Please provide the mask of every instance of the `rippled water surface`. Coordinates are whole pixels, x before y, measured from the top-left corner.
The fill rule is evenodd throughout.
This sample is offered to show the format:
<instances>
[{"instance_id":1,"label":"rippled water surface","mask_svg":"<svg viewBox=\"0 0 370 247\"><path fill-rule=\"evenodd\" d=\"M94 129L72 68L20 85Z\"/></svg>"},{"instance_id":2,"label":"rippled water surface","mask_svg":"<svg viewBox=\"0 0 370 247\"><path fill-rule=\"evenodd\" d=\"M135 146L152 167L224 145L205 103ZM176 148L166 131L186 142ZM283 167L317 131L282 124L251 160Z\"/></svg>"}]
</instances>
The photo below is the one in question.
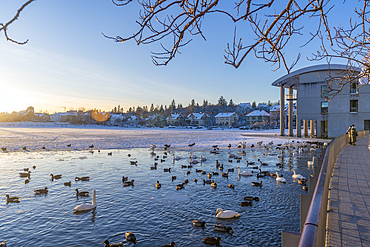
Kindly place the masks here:
<instances>
[{"instance_id":1,"label":"rippled water surface","mask_svg":"<svg viewBox=\"0 0 370 247\"><path fill-rule=\"evenodd\" d=\"M212 154L208 151L192 151L193 155L206 157L207 161L197 164L191 169L180 167L189 164L190 151L172 150L164 162L158 161L158 170L149 169L155 163L154 158L147 149L106 150L92 154L88 151L30 152L4 153L0 154L0 214L0 243L6 239L8 246L104 246L101 242L107 239L112 243L123 241L125 232L132 231L138 240L135 246L159 246L174 241L177 246L205 246L201 239L208 236L221 237L221 246L280 246L282 230L299 232L299 198L301 193L306 193L292 178L291 167L307 178L312 171L307 166L307 160L318 154L319 150L299 153L293 150L285 151L284 158L277 158L278 152L274 149L267 154L263 148L245 149L245 156L238 150L221 150L219 154ZM245 171L253 171L246 164L246 160L257 162L258 158L269 165L261 168L271 172L277 171L286 178L287 184L280 184L272 177L261 178L257 180L256 176L238 178L237 170L227 178L219 176L211 177L218 185L217 189L212 189L209 184L203 185L203 179L207 179L206 175L196 173L194 169L201 169L207 172L217 171L221 173L215 166L216 160L224 164L225 170L239 166ZM72 208L84 202L91 202L91 198L76 197L75 188L88 191L96 190L97 210L75 215ZM242 215L239 219L216 220L215 213L217 208L230 209L238 212ZM215 232L213 226L217 222L233 228L234 234ZM240 206L244 196L257 196L261 199L250 206ZM26 166L32 170L30 183L26 184L19 174ZM135 180L135 187L122 187L122 175ZM20 203L6 203L5 194L20 197ZM208 222L205 228L192 227L194 218ZM48 195L35 195L34 190L45 187L49 188ZM238 164L235 159L228 163L229 152L243 158ZM175 186L186 179L190 181L183 190L176 190ZM75 176L90 176L90 181L74 181ZM50 181L50 173L63 175L62 179ZM251 186L251 181L263 181L263 187ZM285 163L283 170L275 166L277 162ZM158 191L154 185L158 179L162 186ZM183 158L173 163L172 154ZM64 186L66 181L72 181L72 187ZM155 153L163 159L163 150ZM171 173L164 172L163 168L171 168ZM136 166L130 164L130 160L138 161ZM228 188L228 184L235 184L235 189ZM177 176L176 181L171 182L171 176ZM113 156L108 156L107 152L113 152ZM135 244L127 242L128 247ZM198 179L198 183L193 182L194 178ZM185 174L189 169L190 175Z\"/></svg>"}]
</instances>

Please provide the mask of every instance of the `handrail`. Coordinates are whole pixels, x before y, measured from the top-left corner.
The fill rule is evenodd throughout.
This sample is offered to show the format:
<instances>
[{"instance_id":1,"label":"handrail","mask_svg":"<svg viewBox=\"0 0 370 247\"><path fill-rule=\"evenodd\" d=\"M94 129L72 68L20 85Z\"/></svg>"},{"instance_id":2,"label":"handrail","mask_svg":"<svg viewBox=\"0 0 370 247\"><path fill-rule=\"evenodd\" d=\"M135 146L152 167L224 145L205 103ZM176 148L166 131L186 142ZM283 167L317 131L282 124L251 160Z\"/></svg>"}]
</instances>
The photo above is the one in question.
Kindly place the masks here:
<instances>
[{"instance_id":1,"label":"handrail","mask_svg":"<svg viewBox=\"0 0 370 247\"><path fill-rule=\"evenodd\" d=\"M329 145L326 150L321 169L313 195L309 210L306 219L299 242L299 247L304 247L325 246L326 232L327 208L329 185L335 162L337 157L342 150L348 143L348 135L345 134L334 139ZM369 135L369 131L358 131L358 139Z\"/></svg>"}]
</instances>

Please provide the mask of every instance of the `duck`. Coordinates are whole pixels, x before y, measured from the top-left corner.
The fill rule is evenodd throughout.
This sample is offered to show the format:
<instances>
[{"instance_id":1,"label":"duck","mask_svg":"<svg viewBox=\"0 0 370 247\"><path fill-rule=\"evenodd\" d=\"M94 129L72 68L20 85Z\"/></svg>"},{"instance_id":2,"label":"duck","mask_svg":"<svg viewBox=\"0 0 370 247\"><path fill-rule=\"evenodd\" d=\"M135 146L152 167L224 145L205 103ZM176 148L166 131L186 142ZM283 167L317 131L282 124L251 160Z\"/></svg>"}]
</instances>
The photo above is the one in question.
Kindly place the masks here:
<instances>
[{"instance_id":1,"label":"duck","mask_svg":"<svg viewBox=\"0 0 370 247\"><path fill-rule=\"evenodd\" d=\"M173 183L173 180L176 180L176 176L172 176L171 178Z\"/></svg>"},{"instance_id":2,"label":"duck","mask_svg":"<svg viewBox=\"0 0 370 247\"><path fill-rule=\"evenodd\" d=\"M31 173L31 171L27 171L29 172L24 173L26 172L21 172L19 173L20 177L29 177Z\"/></svg>"},{"instance_id":3,"label":"duck","mask_svg":"<svg viewBox=\"0 0 370 247\"><path fill-rule=\"evenodd\" d=\"M190 183L189 182L189 180L187 178L185 181L184 179L184 184Z\"/></svg>"},{"instance_id":4,"label":"duck","mask_svg":"<svg viewBox=\"0 0 370 247\"><path fill-rule=\"evenodd\" d=\"M194 181L196 184L198 180L195 178L194 177Z\"/></svg>"},{"instance_id":5,"label":"duck","mask_svg":"<svg viewBox=\"0 0 370 247\"><path fill-rule=\"evenodd\" d=\"M211 180L204 180L203 178L203 183L206 184L211 184L215 181Z\"/></svg>"},{"instance_id":6,"label":"duck","mask_svg":"<svg viewBox=\"0 0 370 247\"><path fill-rule=\"evenodd\" d=\"M293 173L295 174L292 175L293 179L300 179L298 180L303 179L307 179L300 174L296 174L295 170L293 170Z\"/></svg>"},{"instance_id":7,"label":"duck","mask_svg":"<svg viewBox=\"0 0 370 247\"><path fill-rule=\"evenodd\" d=\"M213 177L214 176L219 175L219 173L217 172L212 172Z\"/></svg>"},{"instance_id":8,"label":"duck","mask_svg":"<svg viewBox=\"0 0 370 247\"><path fill-rule=\"evenodd\" d=\"M230 168L232 169L228 169L228 172L234 172L234 168Z\"/></svg>"},{"instance_id":9,"label":"duck","mask_svg":"<svg viewBox=\"0 0 370 247\"><path fill-rule=\"evenodd\" d=\"M46 187L43 189L38 189L33 191L37 194L47 194L48 192L48 188Z\"/></svg>"},{"instance_id":10,"label":"duck","mask_svg":"<svg viewBox=\"0 0 370 247\"><path fill-rule=\"evenodd\" d=\"M238 173L239 176L253 176L253 174L249 172L245 171L242 171L241 173L241 168L239 167L235 168L239 170Z\"/></svg>"},{"instance_id":11,"label":"duck","mask_svg":"<svg viewBox=\"0 0 370 247\"><path fill-rule=\"evenodd\" d=\"M220 237L215 237L217 238L211 237L206 237L202 239L203 243L211 245L220 245L220 241L222 241Z\"/></svg>"},{"instance_id":12,"label":"duck","mask_svg":"<svg viewBox=\"0 0 370 247\"><path fill-rule=\"evenodd\" d=\"M36 166L34 164L33 169L36 169Z\"/></svg>"},{"instance_id":13,"label":"duck","mask_svg":"<svg viewBox=\"0 0 370 247\"><path fill-rule=\"evenodd\" d=\"M57 175L50 174L50 175L52 178L52 180L57 179L61 179L62 177L62 175L61 174Z\"/></svg>"},{"instance_id":14,"label":"duck","mask_svg":"<svg viewBox=\"0 0 370 247\"><path fill-rule=\"evenodd\" d=\"M171 168L164 168L164 172L171 172Z\"/></svg>"},{"instance_id":15,"label":"duck","mask_svg":"<svg viewBox=\"0 0 370 247\"><path fill-rule=\"evenodd\" d=\"M217 188L217 185L214 181L212 184L211 182L211 187L215 189Z\"/></svg>"},{"instance_id":16,"label":"duck","mask_svg":"<svg viewBox=\"0 0 370 247\"><path fill-rule=\"evenodd\" d=\"M90 177L88 176L84 176L86 177L80 177L80 180L83 181L89 181Z\"/></svg>"},{"instance_id":17,"label":"duck","mask_svg":"<svg viewBox=\"0 0 370 247\"><path fill-rule=\"evenodd\" d=\"M126 232L125 235L126 241L129 241L135 243L137 242L135 235L131 232Z\"/></svg>"},{"instance_id":18,"label":"duck","mask_svg":"<svg viewBox=\"0 0 370 247\"><path fill-rule=\"evenodd\" d=\"M247 196L246 197L245 195L244 200L249 201L256 200L254 201L258 201L261 199L259 197Z\"/></svg>"},{"instance_id":19,"label":"duck","mask_svg":"<svg viewBox=\"0 0 370 247\"><path fill-rule=\"evenodd\" d=\"M260 186L261 187L262 185L262 181L258 182L251 182L252 186Z\"/></svg>"},{"instance_id":20,"label":"duck","mask_svg":"<svg viewBox=\"0 0 370 247\"><path fill-rule=\"evenodd\" d=\"M206 222L198 220L193 220L193 226L200 227L205 227L206 223Z\"/></svg>"},{"instance_id":21,"label":"duck","mask_svg":"<svg viewBox=\"0 0 370 247\"><path fill-rule=\"evenodd\" d=\"M184 183L176 185L176 190L179 190L185 188L185 184Z\"/></svg>"},{"instance_id":22,"label":"duck","mask_svg":"<svg viewBox=\"0 0 370 247\"><path fill-rule=\"evenodd\" d=\"M277 182L286 183L286 179L281 176L282 177L279 176L277 172L276 173L276 180Z\"/></svg>"},{"instance_id":23,"label":"duck","mask_svg":"<svg viewBox=\"0 0 370 247\"><path fill-rule=\"evenodd\" d=\"M202 175L206 174L206 171L201 171L201 174L204 174Z\"/></svg>"},{"instance_id":24,"label":"duck","mask_svg":"<svg viewBox=\"0 0 370 247\"><path fill-rule=\"evenodd\" d=\"M127 181L123 183L123 187L132 186L134 186L134 180L130 180L132 181Z\"/></svg>"},{"instance_id":25,"label":"duck","mask_svg":"<svg viewBox=\"0 0 370 247\"><path fill-rule=\"evenodd\" d=\"M222 219L235 218L242 216L237 212L230 210L223 211L221 208L218 208L216 211L216 218Z\"/></svg>"},{"instance_id":26,"label":"duck","mask_svg":"<svg viewBox=\"0 0 370 247\"><path fill-rule=\"evenodd\" d=\"M122 180L122 182L128 181L128 177L124 177L123 175Z\"/></svg>"},{"instance_id":27,"label":"duck","mask_svg":"<svg viewBox=\"0 0 370 247\"><path fill-rule=\"evenodd\" d=\"M28 172L29 170L29 168L23 168L24 171Z\"/></svg>"},{"instance_id":28,"label":"duck","mask_svg":"<svg viewBox=\"0 0 370 247\"><path fill-rule=\"evenodd\" d=\"M139 161L130 161L130 165L136 165L137 167L137 162Z\"/></svg>"},{"instance_id":29,"label":"duck","mask_svg":"<svg viewBox=\"0 0 370 247\"><path fill-rule=\"evenodd\" d=\"M6 147L4 147L0 149L4 152L5 152L7 148Z\"/></svg>"},{"instance_id":30,"label":"duck","mask_svg":"<svg viewBox=\"0 0 370 247\"><path fill-rule=\"evenodd\" d=\"M230 184L227 186L231 188L234 189L235 185L231 184Z\"/></svg>"},{"instance_id":31,"label":"duck","mask_svg":"<svg viewBox=\"0 0 370 247\"><path fill-rule=\"evenodd\" d=\"M24 183L26 184L29 183L29 179L25 179Z\"/></svg>"},{"instance_id":32,"label":"duck","mask_svg":"<svg viewBox=\"0 0 370 247\"><path fill-rule=\"evenodd\" d=\"M220 174L223 176L221 177L225 177L228 178L228 174L229 172L225 173Z\"/></svg>"},{"instance_id":33,"label":"duck","mask_svg":"<svg viewBox=\"0 0 370 247\"><path fill-rule=\"evenodd\" d=\"M20 203L19 198L20 197L11 197L7 194L6 193L7 203Z\"/></svg>"},{"instance_id":34,"label":"duck","mask_svg":"<svg viewBox=\"0 0 370 247\"><path fill-rule=\"evenodd\" d=\"M187 171L186 173L188 176L191 172L192 171Z\"/></svg>"},{"instance_id":35,"label":"duck","mask_svg":"<svg viewBox=\"0 0 370 247\"><path fill-rule=\"evenodd\" d=\"M207 176L209 179L212 177L212 174L208 173Z\"/></svg>"},{"instance_id":36,"label":"duck","mask_svg":"<svg viewBox=\"0 0 370 247\"><path fill-rule=\"evenodd\" d=\"M230 234L234 232L231 227L227 227L221 224L217 224L215 225L214 226L216 231L225 232L231 233Z\"/></svg>"},{"instance_id":37,"label":"duck","mask_svg":"<svg viewBox=\"0 0 370 247\"><path fill-rule=\"evenodd\" d=\"M80 191L77 189L75 189L76 193L76 196L82 196L86 197L89 196L89 191Z\"/></svg>"},{"instance_id":38,"label":"duck","mask_svg":"<svg viewBox=\"0 0 370 247\"><path fill-rule=\"evenodd\" d=\"M67 182L64 182L64 185L67 186L71 186L71 181Z\"/></svg>"},{"instance_id":39,"label":"duck","mask_svg":"<svg viewBox=\"0 0 370 247\"><path fill-rule=\"evenodd\" d=\"M170 242L170 244L166 244L161 246L162 247L174 247L175 246L175 242L171 241L173 242Z\"/></svg>"},{"instance_id":40,"label":"duck","mask_svg":"<svg viewBox=\"0 0 370 247\"><path fill-rule=\"evenodd\" d=\"M94 148L94 145L93 144L89 146L90 149Z\"/></svg>"},{"instance_id":41,"label":"duck","mask_svg":"<svg viewBox=\"0 0 370 247\"><path fill-rule=\"evenodd\" d=\"M252 206L253 204L253 202L251 201L244 201L239 204L242 206Z\"/></svg>"},{"instance_id":42,"label":"duck","mask_svg":"<svg viewBox=\"0 0 370 247\"><path fill-rule=\"evenodd\" d=\"M114 243L110 244L108 240L105 240L105 241L101 243L105 244L105 247L121 247L125 245L121 242L117 243Z\"/></svg>"},{"instance_id":43,"label":"duck","mask_svg":"<svg viewBox=\"0 0 370 247\"><path fill-rule=\"evenodd\" d=\"M75 212L79 212L86 211L95 210L96 208L96 190L93 190L92 204L91 202L91 204L87 203L84 203L78 206L77 206L73 209Z\"/></svg>"},{"instance_id":44,"label":"duck","mask_svg":"<svg viewBox=\"0 0 370 247\"><path fill-rule=\"evenodd\" d=\"M0 242L0 247L6 247L7 245L6 244L6 240L4 241L1 243Z\"/></svg>"},{"instance_id":45,"label":"duck","mask_svg":"<svg viewBox=\"0 0 370 247\"><path fill-rule=\"evenodd\" d=\"M157 179L156 185L155 183L155 187L158 189L161 188L161 185Z\"/></svg>"}]
</instances>

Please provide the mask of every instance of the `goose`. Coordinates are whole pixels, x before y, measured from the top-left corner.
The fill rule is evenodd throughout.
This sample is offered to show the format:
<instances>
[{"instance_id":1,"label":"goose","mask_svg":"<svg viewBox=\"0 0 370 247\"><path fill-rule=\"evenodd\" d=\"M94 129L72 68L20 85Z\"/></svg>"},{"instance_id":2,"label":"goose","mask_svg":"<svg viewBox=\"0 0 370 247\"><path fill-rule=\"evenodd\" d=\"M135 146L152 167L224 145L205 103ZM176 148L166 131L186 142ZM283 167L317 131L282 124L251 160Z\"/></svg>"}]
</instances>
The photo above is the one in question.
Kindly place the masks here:
<instances>
[{"instance_id":1,"label":"goose","mask_svg":"<svg viewBox=\"0 0 370 247\"><path fill-rule=\"evenodd\" d=\"M48 192L48 188L46 187L43 189L38 189L33 191L37 194L47 194Z\"/></svg>"},{"instance_id":2,"label":"goose","mask_svg":"<svg viewBox=\"0 0 370 247\"><path fill-rule=\"evenodd\" d=\"M258 201L261 199L259 197L247 196L246 197L245 195L244 200L249 201L256 200L254 201Z\"/></svg>"},{"instance_id":3,"label":"goose","mask_svg":"<svg viewBox=\"0 0 370 247\"><path fill-rule=\"evenodd\" d=\"M170 242L170 244L166 244L161 246L162 247L174 247L175 246L175 242L171 241L173 242Z\"/></svg>"},{"instance_id":4,"label":"goose","mask_svg":"<svg viewBox=\"0 0 370 247\"><path fill-rule=\"evenodd\" d=\"M57 179L61 179L62 177L62 175L58 174L60 175L56 175L50 174L50 175L52 178L52 180Z\"/></svg>"},{"instance_id":5,"label":"goose","mask_svg":"<svg viewBox=\"0 0 370 247\"><path fill-rule=\"evenodd\" d=\"M286 179L282 177L281 178L277 172L276 173L277 177L276 175L276 180L277 182L286 183Z\"/></svg>"},{"instance_id":6,"label":"goose","mask_svg":"<svg viewBox=\"0 0 370 247\"><path fill-rule=\"evenodd\" d=\"M203 243L211 245L220 245L220 241L222 241L220 237L215 238L213 237L206 237L202 239Z\"/></svg>"},{"instance_id":7,"label":"goose","mask_svg":"<svg viewBox=\"0 0 370 247\"><path fill-rule=\"evenodd\" d=\"M105 247L121 247L125 245L121 242L117 243L114 243L110 244L108 240L105 240L105 241L101 243L105 244Z\"/></svg>"},{"instance_id":8,"label":"goose","mask_svg":"<svg viewBox=\"0 0 370 247\"><path fill-rule=\"evenodd\" d=\"M184 183L176 185L176 190L179 190L185 188L185 184Z\"/></svg>"},{"instance_id":9,"label":"goose","mask_svg":"<svg viewBox=\"0 0 370 247\"><path fill-rule=\"evenodd\" d=\"M156 182L155 186L157 189L161 188L161 185L157 179L157 184Z\"/></svg>"},{"instance_id":10,"label":"goose","mask_svg":"<svg viewBox=\"0 0 370 247\"><path fill-rule=\"evenodd\" d=\"M126 232L125 235L126 241L129 241L135 243L137 242L135 235L131 232Z\"/></svg>"},{"instance_id":11,"label":"goose","mask_svg":"<svg viewBox=\"0 0 370 247\"><path fill-rule=\"evenodd\" d=\"M89 192L87 191L80 191L77 189L75 189L76 193L76 196L85 196L85 197L89 196Z\"/></svg>"},{"instance_id":12,"label":"goose","mask_svg":"<svg viewBox=\"0 0 370 247\"><path fill-rule=\"evenodd\" d=\"M238 173L239 176L253 176L253 174L249 172L245 171L242 171L241 173L241 168L239 167L235 168L239 170Z\"/></svg>"},{"instance_id":13,"label":"goose","mask_svg":"<svg viewBox=\"0 0 370 247\"><path fill-rule=\"evenodd\" d=\"M234 232L231 227L227 227L221 224L215 224L217 225L213 225L215 226L215 230L217 231L226 232L230 233L230 234Z\"/></svg>"},{"instance_id":14,"label":"goose","mask_svg":"<svg viewBox=\"0 0 370 247\"><path fill-rule=\"evenodd\" d=\"M26 172L28 173L21 172L19 173L20 177L29 177L31 172L31 171Z\"/></svg>"},{"instance_id":15,"label":"goose","mask_svg":"<svg viewBox=\"0 0 370 247\"><path fill-rule=\"evenodd\" d=\"M87 203L84 203L80 205L75 207L73 210L76 212L86 211L95 210L96 208L96 192L94 189L93 192L92 202L91 204Z\"/></svg>"},{"instance_id":16,"label":"goose","mask_svg":"<svg viewBox=\"0 0 370 247\"><path fill-rule=\"evenodd\" d=\"M217 185L214 181L212 184L211 182L211 187L215 189L217 188Z\"/></svg>"},{"instance_id":17,"label":"goose","mask_svg":"<svg viewBox=\"0 0 370 247\"><path fill-rule=\"evenodd\" d=\"M64 182L64 185L67 186L71 186L71 181L67 182Z\"/></svg>"},{"instance_id":18,"label":"goose","mask_svg":"<svg viewBox=\"0 0 370 247\"><path fill-rule=\"evenodd\" d=\"M218 208L216 211L216 218L222 219L235 218L242 216L237 212L230 210L223 211L221 208Z\"/></svg>"},{"instance_id":19,"label":"goose","mask_svg":"<svg viewBox=\"0 0 370 247\"><path fill-rule=\"evenodd\" d=\"M252 206L253 204L253 202L251 201L243 201L245 202L241 202L240 205L243 206Z\"/></svg>"},{"instance_id":20,"label":"goose","mask_svg":"<svg viewBox=\"0 0 370 247\"><path fill-rule=\"evenodd\" d=\"M293 170L294 174L292 175L293 179L305 179L305 177L304 177L300 174L296 174L295 170Z\"/></svg>"},{"instance_id":21,"label":"goose","mask_svg":"<svg viewBox=\"0 0 370 247\"><path fill-rule=\"evenodd\" d=\"M7 203L20 203L19 198L20 197L9 197L8 193L7 195L6 193Z\"/></svg>"},{"instance_id":22,"label":"goose","mask_svg":"<svg viewBox=\"0 0 370 247\"><path fill-rule=\"evenodd\" d=\"M132 181L127 181L123 183L123 187L132 186L134 186L134 180L130 180Z\"/></svg>"},{"instance_id":23,"label":"goose","mask_svg":"<svg viewBox=\"0 0 370 247\"><path fill-rule=\"evenodd\" d=\"M205 227L206 223L207 222L196 220L191 221L193 222L193 226L200 227Z\"/></svg>"},{"instance_id":24,"label":"goose","mask_svg":"<svg viewBox=\"0 0 370 247\"><path fill-rule=\"evenodd\" d=\"M258 182L251 182L252 186L260 186L261 187L262 185L262 181Z\"/></svg>"}]
</instances>

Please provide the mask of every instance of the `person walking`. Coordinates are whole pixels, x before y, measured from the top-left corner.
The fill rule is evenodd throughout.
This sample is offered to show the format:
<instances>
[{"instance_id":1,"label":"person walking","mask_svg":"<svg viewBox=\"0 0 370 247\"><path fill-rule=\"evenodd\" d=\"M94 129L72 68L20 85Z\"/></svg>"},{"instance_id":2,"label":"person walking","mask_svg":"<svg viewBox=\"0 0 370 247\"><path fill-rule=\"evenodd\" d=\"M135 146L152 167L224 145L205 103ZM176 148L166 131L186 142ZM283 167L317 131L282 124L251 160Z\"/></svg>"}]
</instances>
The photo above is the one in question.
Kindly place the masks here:
<instances>
[{"instance_id":1,"label":"person walking","mask_svg":"<svg viewBox=\"0 0 370 247\"><path fill-rule=\"evenodd\" d=\"M355 125L353 124L350 133L351 131L351 141L349 141L353 144L351 145L357 145L355 144L357 141L357 134L358 136L357 131Z\"/></svg>"},{"instance_id":2,"label":"person walking","mask_svg":"<svg viewBox=\"0 0 370 247\"><path fill-rule=\"evenodd\" d=\"M349 141L349 145L352 145L352 141L351 132L352 127L351 124L346 132L347 135L348 133Z\"/></svg>"}]
</instances>

